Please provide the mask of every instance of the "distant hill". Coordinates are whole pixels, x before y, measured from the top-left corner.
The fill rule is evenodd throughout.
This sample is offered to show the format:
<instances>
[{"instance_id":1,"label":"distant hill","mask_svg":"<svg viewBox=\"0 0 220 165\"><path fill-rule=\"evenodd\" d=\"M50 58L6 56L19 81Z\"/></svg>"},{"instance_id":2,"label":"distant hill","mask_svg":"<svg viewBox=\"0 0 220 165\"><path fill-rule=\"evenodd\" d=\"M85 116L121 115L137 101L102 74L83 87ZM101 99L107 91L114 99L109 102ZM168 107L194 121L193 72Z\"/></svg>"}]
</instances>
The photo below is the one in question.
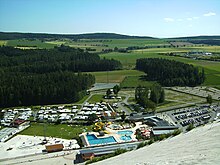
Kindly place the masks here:
<instances>
[{"instance_id":1,"label":"distant hill","mask_svg":"<svg viewBox=\"0 0 220 165\"><path fill-rule=\"evenodd\" d=\"M167 41L185 41L195 44L202 44L211 45L215 45L219 46L220 44L220 36L190 36L192 37L187 37L171 38L167 39Z\"/></svg>"},{"instance_id":2,"label":"distant hill","mask_svg":"<svg viewBox=\"0 0 220 165\"><path fill-rule=\"evenodd\" d=\"M220 39L220 35L216 35L214 36L197 36L183 37L168 38L166 39L171 40L177 39L180 40L219 40Z\"/></svg>"},{"instance_id":3,"label":"distant hill","mask_svg":"<svg viewBox=\"0 0 220 165\"><path fill-rule=\"evenodd\" d=\"M0 32L0 40L5 40L22 39L41 39L50 38L59 39L63 38L74 39L156 39L152 37L139 36L136 36L124 35L113 33L96 33L78 34L56 34L38 33L27 33L9 32Z\"/></svg>"}]
</instances>

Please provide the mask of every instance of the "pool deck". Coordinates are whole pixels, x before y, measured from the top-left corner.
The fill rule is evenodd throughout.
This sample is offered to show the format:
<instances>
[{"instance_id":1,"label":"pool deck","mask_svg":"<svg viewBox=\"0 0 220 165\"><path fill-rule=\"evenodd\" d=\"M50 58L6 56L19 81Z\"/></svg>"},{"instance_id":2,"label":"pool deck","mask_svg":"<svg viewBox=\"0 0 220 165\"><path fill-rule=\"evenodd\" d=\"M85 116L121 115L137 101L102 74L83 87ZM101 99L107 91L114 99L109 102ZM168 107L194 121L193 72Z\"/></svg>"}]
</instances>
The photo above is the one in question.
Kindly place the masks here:
<instances>
[{"instance_id":1,"label":"pool deck","mask_svg":"<svg viewBox=\"0 0 220 165\"><path fill-rule=\"evenodd\" d=\"M126 129L124 129L114 130L108 127L106 127L106 132L107 130L108 134L106 134L103 136L99 136L99 133L97 132L82 133L80 136L80 138L81 138L84 145L84 147L100 146L112 144L118 143L133 142L137 141L136 137L135 132L137 129L142 127L149 128L149 126L147 125L142 125L142 122L136 122L136 126L132 128ZM90 145L90 144L86 136L88 134L94 134L97 138L101 139L102 138L106 138L112 136L115 138L116 142L114 143L108 143L100 144ZM131 140L123 140L121 139L121 135L118 134L118 131L130 131L134 132L130 135L129 135L131 138Z\"/></svg>"}]
</instances>

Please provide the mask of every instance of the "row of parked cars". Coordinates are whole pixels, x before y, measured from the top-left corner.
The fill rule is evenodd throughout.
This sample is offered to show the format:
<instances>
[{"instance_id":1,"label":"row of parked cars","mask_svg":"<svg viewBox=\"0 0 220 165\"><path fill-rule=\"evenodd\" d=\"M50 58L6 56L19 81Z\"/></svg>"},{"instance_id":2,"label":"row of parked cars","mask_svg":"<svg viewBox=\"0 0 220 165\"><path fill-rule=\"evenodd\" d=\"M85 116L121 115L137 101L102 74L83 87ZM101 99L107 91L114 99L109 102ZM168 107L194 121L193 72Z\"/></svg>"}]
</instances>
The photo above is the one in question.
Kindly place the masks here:
<instances>
[{"instance_id":1,"label":"row of parked cars","mask_svg":"<svg viewBox=\"0 0 220 165\"><path fill-rule=\"evenodd\" d=\"M183 127L188 125L191 124L195 124L199 125L210 119L211 117L209 109L210 107L206 105L202 105L204 106L195 107L185 108L181 109L176 112L172 113L172 114L177 121L179 121L179 122Z\"/></svg>"},{"instance_id":2,"label":"row of parked cars","mask_svg":"<svg viewBox=\"0 0 220 165\"><path fill-rule=\"evenodd\" d=\"M176 120L180 120L183 119L181 120L185 119L199 116L206 114L207 114L210 112L206 109L202 109L204 110L198 110L191 112L190 112L183 114L175 116Z\"/></svg>"},{"instance_id":3,"label":"row of parked cars","mask_svg":"<svg viewBox=\"0 0 220 165\"><path fill-rule=\"evenodd\" d=\"M211 115L207 114L209 115L201 116L196 118L192 118L187 120L181 121L180 123L183 127L189 125L190 124L194 124L198 123L198 125L202 122L209 120L211 117Z\"/></svg>"}]
</instances>

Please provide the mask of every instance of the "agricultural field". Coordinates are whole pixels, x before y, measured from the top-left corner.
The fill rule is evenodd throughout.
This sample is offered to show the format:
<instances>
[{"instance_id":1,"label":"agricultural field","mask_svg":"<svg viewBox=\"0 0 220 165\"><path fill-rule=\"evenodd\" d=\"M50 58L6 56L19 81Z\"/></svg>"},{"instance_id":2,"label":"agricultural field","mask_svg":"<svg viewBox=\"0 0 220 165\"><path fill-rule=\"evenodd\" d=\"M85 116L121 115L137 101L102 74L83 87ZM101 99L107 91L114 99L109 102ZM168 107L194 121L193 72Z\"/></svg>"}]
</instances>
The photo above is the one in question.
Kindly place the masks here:
<instances>
[{"instance_id":1,"label":"agricultural field","mask_svg":"<svg viewBox=\"0 0 220 165\"><path fill-rule=\"evenodd\" d=\"M111 40L107 42L104 39L103 43L108 45L109 48L114 48L116 47L121 48L125 48L131 46L156 46L154 45L158 46L165 45L170 45L169 43L164 40L160 39L115 39Z\"/></svg>"},{"instance_id":2,"label":"agricultural field","mask_svg":"<svg viewBox=\"0 0 220 165\"><path fill-rule=\"evenodd\" d=\"M120 48L126 48L132 46L166 46L170 45L169 43L164 40L160 39L82 39L75 41L66 39L65 41L61 40L63 41L56 40L58 41L54 41L44 42L46 43L58 45L64 44L65 45L76 48L80 48L84 49L89 48L96 49L96 52L101 52L103 48L104 49L114 49L115 47Z\"/></svg>"},{"instance_id":3,"label":"agricultural field","mask_svg":"<svg viewBox=\"0 0 220 165\"><path fill-rule=\"evenodd\" d=\"M86 130L87 131L92 130L92 126L77 126L75 125L73 126L65 124L60 124L56 125L52 124L48 124L48 123L44 125L43 123L31 123L31 126L25 130L20 133L20 134L25 135L40 136L44 136L44 131L46 136L56 137L60 138L69 139L77 138L79 134L80 134ZM45 132L44 130L45 128Z\"/></svg>"},{"instance_id":4,"label":"agricultural field","mask_svg":"<svg viewBox=\"0 0 220 165\"><path fill-rule=\"evenodd\" d=\"M135 67L136 60L140 58L164 58L178 61L183 62L194 65L199 67L203 67L205 69L206 79L204 85L219 86L220 84L220 63L218 62L200 60L196 60L187 58L179 57L169 56L158 54L158 52L169 53L167 52L182 51L187 51L188 48L184 47L186 48L157 48L141 50L137 51L133 51L130 53L120 53L116 52L105 54L103 54L99 55L103 58L107 58L111 59L112 58L120 61L125 69L134 69ZM217 50L216 46L212 48Z\"/></svg>"},{"instance_id":5,"label":"agricultural field","mask_svg":"<svg viewBox=\"0 0 220 165\"><path fill-rule=\"evenodd\" d=\"M144 78L143 74L142 76L129 76L125 77L125 78L120 85L122 88L135 88L140 85L143 86L150 86L154 83L156 82L154 82L146 81Z\"/></svg>"},{"instance_id":6,"label":"agricultural field","mask_svg":"<svg viewBox=\"0 0 220 165\"><path fill-rule=\"evenodd\" d=\"M116 71L112 71L96 72L85 72L93 75L94 75L96 79L96 83L121 83L123 81L125 77L130 76L139 76L144 75L144 72L139 71L135 70L118 70Z\"/></svg>"},{"instance_id":7,"label":"agricultural field","mask_svg":"<svg viewBox=\"0 0 220 165\"><path fill-rule=\"evenodd\" d=\"M0 46L7 45L7 41L3 40L0 40Z\"/></svg>"},{"instance_id":8,"label":"agricultural field","mask_svg":"<svg viewBox=\"0 0 220 165\"><path fill-rule=\"evenodd\" d=\"M42 41L38 40L30 40L22 39L20 40L10 40L7 42L7 46L11 46L20 48L25 49L32 49L30 48L35 49L39 48L42 49L47 49L54 48L55 44L46 43Z\"/></svg>"}]
</instances>

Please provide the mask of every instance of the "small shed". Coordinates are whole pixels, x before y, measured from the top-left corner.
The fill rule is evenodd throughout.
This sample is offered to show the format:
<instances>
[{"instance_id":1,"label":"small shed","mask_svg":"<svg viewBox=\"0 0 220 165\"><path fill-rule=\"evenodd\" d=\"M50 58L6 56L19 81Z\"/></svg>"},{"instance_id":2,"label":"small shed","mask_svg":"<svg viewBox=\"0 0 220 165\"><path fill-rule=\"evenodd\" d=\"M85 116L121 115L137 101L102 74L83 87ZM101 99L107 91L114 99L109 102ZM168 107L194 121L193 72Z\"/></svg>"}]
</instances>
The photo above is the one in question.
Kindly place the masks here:
<instances>
[{"instance_id":1,"label":"small shed","mask_svg":"<svg viewBox=\"0 0 220 165\"><path fill-rule=\"evenodd\" d=\"M53 152L62 151L64 147L63 144L54 144L50 145L46 145L45 148L46 146L46 151L49 152Z\"/></svg>"}]
</instances>

